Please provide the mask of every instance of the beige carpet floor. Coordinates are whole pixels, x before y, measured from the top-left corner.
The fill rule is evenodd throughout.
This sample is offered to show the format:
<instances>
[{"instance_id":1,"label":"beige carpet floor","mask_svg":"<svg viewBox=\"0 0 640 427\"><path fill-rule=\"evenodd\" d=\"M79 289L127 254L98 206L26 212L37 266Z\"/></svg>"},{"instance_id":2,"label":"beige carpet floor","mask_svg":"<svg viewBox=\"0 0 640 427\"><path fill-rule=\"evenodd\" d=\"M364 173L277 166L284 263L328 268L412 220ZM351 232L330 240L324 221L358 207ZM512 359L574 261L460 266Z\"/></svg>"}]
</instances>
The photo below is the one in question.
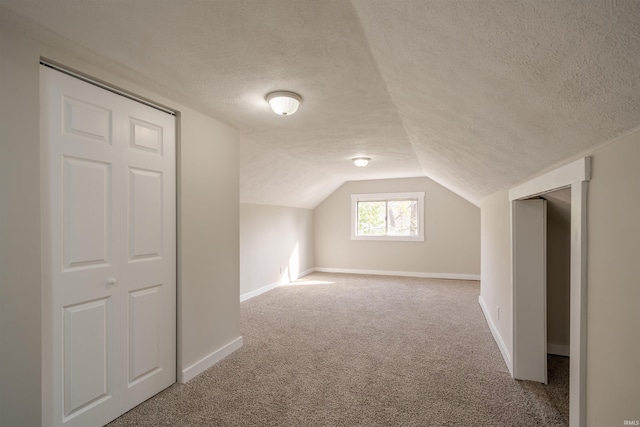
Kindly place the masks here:
<instances>
[{"instance_id":1,"label":"beige carpet floor","mask_svg":"<svg viewBox=\"0 0 640 427\"><path fill-rule=\"evenodd\" d=\"M512 380L478 305L479 282L315 273L301 279L296 285L277 288L241 304L241 331L245 346L185 385L175 384L114 421L109 426L414 426L562 426L568 424L568 358L549 357L550 385Z\"/></svg>"}]
</instances>

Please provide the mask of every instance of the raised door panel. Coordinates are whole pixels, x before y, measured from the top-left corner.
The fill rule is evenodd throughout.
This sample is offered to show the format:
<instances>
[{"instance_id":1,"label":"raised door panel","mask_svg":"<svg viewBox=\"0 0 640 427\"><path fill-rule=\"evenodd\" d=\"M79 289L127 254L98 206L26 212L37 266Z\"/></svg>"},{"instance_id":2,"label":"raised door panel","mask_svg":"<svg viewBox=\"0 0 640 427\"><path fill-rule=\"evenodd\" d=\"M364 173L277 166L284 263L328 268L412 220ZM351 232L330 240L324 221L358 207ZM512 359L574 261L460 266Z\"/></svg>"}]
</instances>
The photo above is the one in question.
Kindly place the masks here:
<instances>
[{"instance_id":1,"label":"raised door panel","mask_svg":"<svg viewBox=\"0 0 640 427\"><path fill-rule=\"evenodd\" d=\"M63 308L63 350L64 414L65 420L74 417L107 399L111 398L108 370L109 348L109 336L110 298L96 300Z\"/></svg>"},{"instance_id":2,"label":"raised door panel","mask_svg":"<svg viewBox=\"0 0 640 427\"><path fill-rule=\"evenodd\" d=\"M160 328L162 312L160 285L129 293L129 386L145 379L161 370L161 353Z\"/></svg>"},{"instance_id":3,"label":"raised door panel","mask_svg":"<svg viewBox=\"0 0 640 427\"><path fill-rule=\"evenodd\" d=\"M163 156L163 129L158 125L134 118L130 118L130 147L139 150Z\"/></svg>"},{"instance_id":4,"label":"raised door panel","mask_svg":"<svg viewBox=\"0 0 640 427\"><path fill-rule=\"evenodd\" d=\"M89 268L110 265L112 258L112 166L106 163L83 159L64 157L62 170L63 178L62 207L63 229L63 270L68 271L72 269Z\"/></svg>"},{"instance_id":5,"label":"raised door panel","mask_svg":"<svg viewBox=\"0 0 640 427\"><path fill-rule=\"evenodd\" d=\"M162 255L163 229L162 225L163 221L163 173L155 171L129 168L129 213L128 218L129 240L128 250L129 254L129 261L140 261L160 258Z\"/></svg>"},{"instance_id":6,"label":"raised door panel","mask_svg":"<svg viewBox=\"0 0 640 427\"><path fill-rule=\"evenodd\" d=\"M63 111L63 129L65 134L76 136L93 141L102 142L109 144L112 142L112 114L110 109L95 105L85 101L68 96L64 96L63 101L64 106Z\"/></svg>"}]
</instances>

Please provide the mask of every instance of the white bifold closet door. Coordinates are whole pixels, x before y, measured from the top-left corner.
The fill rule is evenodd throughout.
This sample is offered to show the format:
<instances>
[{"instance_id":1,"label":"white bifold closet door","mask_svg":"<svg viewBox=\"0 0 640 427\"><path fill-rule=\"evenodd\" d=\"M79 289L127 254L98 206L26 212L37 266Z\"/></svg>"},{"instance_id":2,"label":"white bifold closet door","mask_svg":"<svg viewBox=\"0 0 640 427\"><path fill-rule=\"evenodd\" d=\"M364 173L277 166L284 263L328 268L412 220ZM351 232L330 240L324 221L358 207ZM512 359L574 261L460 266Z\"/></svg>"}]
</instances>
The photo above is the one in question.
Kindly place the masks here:
<instances>
[{"instance_id":1,"label":"white bifold closet door","mask_svg":"<svg viewBox=\"0 0 640 427\"><path fill-rule=\"evenodd\" d=\"M543 199L514 200L512 213L513 229L513 272L514 288L513 292L514 304L513 316L514 320L514 378L547 383L547 332L546 299L547 202Z\"/></svg>"},{"instance_id":2,"label":"white bifold closet door","mask_svg":"<svg viewBox=\"0 0 640 427\"><path fill-rule=\"evenodd\" d=\"M101 426L175 382L176 376L176 261L175 118L171 115L44 66L41 70L41 124L44 221L43 225L45 270L43 308L43 425L68 426Z\"/></svg>"}]
</instances>

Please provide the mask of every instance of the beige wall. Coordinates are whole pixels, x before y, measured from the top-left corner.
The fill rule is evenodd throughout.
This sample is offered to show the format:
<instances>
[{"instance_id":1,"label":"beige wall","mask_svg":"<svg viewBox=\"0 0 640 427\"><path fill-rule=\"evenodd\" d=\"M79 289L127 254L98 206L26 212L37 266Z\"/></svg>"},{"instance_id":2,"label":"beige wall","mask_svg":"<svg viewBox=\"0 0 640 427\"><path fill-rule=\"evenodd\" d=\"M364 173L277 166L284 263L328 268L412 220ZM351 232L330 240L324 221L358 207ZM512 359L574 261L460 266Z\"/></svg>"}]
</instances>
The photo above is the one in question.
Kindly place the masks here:
<instances>
[{"instance_id":1,"label":"beige wall","mask_svg":"<svg viewBox=\"0 0 640 427\"><path fill-rule=\"evenodd\" d=\"M41 420L41 242L40 227L41 217L39 157L39 61L41 56L57 61L82 72L168 106L180 112L178 137L179 215L179 345L179 370L220 348L239 335L239 254L238 137L235 130L172 100L123 78L117 67L109 72L93 58L86 60L61 52L0 25L0 311L0 426L37 426ZM137 81L144 82L144 76L138 76Z\"/></svg>"},{"instance_id":2,"label":"beige wall","mask_svg":"<svg viewBox=\"0 0 640 427\"><path fill-rule=\"evenodd\" d=\"M592 427L622 425L624 420L640 420L640 362L640 335L637 330L640 323L640 220L640 168L636 165L640 155L640 130L595 151L592 155L592 177L589 183L587 220L588 224L587 309L587 367L586 388L587 426ZM490 321L494 322L508 349L512 352L511 305L512 291L510 241L510 208L507 191L502 191L486 198L481 202L482 216L482 268L481 295L490 309ZM501 304L501 320L496 322L495 304Z\"/></svg>"},{"instance_id":3,"label":"beige wall","mask_svg":"<svg viewBox=\"0 0 640 427\"><path fill-rule=\"evenodd\" d=\"M480 269L480 209L428 178L395 179L347 182L326 199L314 211L316 268L389 271L436 274L479 275ZM425 242L362 241L350 239L351 228L351 194L399 192L420 192L425 192Z\"/></svg>"},{"instance_id":4,"label":"beige wall","mask_svg":"<svg viewBox=\"0 0 640 427\"><path fill-rule=\"evenodd\" d=\"M589 184L588 198L587 343L587 425L591 427L622 425L624 420L640 420L640 180L640 169L637 164L640 157L640 130L593 153L592 179Z\"/></svg>"},{"instance_id":5,"label":"beige wall","mask_svg":"<svg viewBox=\"0 0 640 427\"><path fill-rule=\"evenodd\" d=\"M246 294L266 286L278 283L284 278L296 279L299 274L314 267L314 247L313 210L265 205L240 204L240 294Z\"/></svg>"},{"instance_id":6,"label":"beige wall","mask_svg":"<svg viewBox=\"0 0 640 427\"><path fill-rule=\"evenodd\" d=\"M0 426L36 426L40 424L41 362L41 294L40 201L39 83L38 52L36 46L13 33L5 30L0 25Z\"/></svg>"},{"instance_id":7,"label":"beige wall","mask_svg":"<svg viewBox=\"0 0 640 427\"><path fill-rule=\"evenodd\" d=\"M180 116L179 217L179 321L181 360L181 367L186 368L239 337L239 164L238 135L236 130L197 112L183 109Z\"/></svg>"}]
</instances>

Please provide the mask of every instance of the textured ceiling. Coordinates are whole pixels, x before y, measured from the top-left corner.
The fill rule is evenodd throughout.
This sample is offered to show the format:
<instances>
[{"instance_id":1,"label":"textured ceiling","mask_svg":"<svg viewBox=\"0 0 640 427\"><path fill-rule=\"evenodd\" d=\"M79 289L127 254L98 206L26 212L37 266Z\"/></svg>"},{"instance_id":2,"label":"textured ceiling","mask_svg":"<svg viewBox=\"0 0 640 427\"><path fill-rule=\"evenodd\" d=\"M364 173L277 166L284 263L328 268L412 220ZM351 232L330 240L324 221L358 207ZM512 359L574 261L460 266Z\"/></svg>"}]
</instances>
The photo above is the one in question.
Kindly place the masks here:
<instances>
[{"instance_id":1,"label":"textured ceiling","mask_svg":"<svg viewBox=\"0 0 640 427\"><path fill-rule=\"evenodd\" d=\"M235 126L240 130L241 202L313 208L346 180L428 176L476 204L485 196L520 183L537 172L590 149L640 126L640 2L635 0L549 1L345 0L200 1L146 0L76 1L70 0L0 0L1 25L10 25L91 60L106 58L99 65L119 68L146 79L145 85ZM270 112L263 96L272 90L293 90L305 98L296 116L280 117ZM355 168L349 159L360 154L373 158L367 169Z\"/></svg>"}]
</instances>

